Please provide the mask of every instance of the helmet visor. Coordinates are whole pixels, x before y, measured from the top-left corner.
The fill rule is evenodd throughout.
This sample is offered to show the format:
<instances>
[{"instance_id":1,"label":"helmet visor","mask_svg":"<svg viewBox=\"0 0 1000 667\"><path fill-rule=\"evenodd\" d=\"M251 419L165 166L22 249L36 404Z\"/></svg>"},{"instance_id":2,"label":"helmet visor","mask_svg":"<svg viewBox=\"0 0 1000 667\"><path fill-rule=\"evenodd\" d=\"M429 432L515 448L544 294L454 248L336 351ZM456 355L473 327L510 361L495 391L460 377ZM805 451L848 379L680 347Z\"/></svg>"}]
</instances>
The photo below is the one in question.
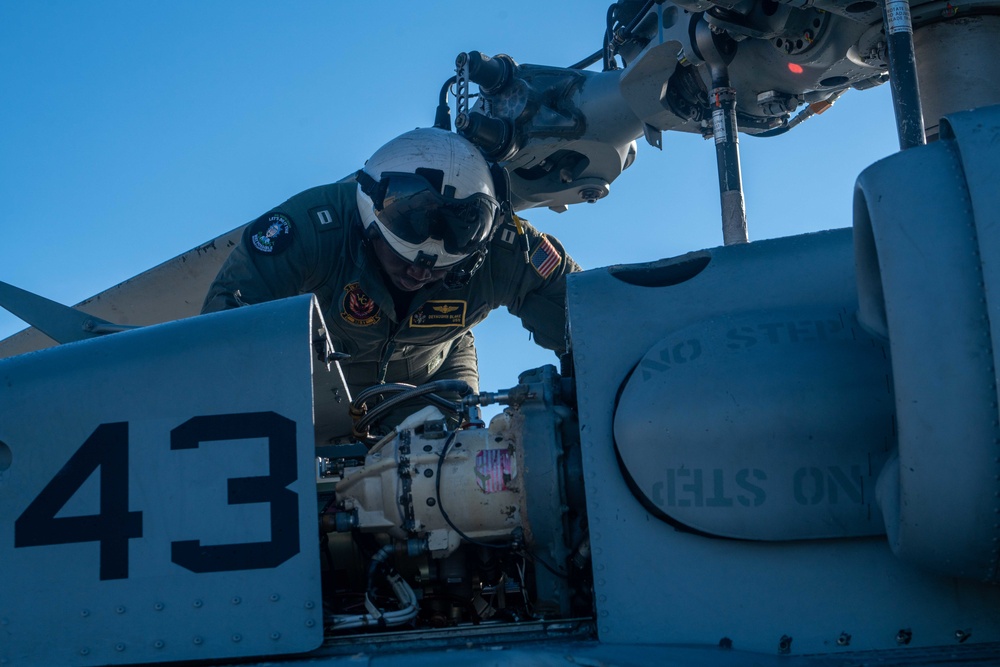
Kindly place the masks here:
<instances>
[{"instance_id":1,"label":"helmet visor","mask_svg":"<svg viewBox=\"0 0 1000 667\"><path fill-rule=\"evenodd\" d=\"M386 229L401 240L416 246L434 238L442 243L447 253L454 255L468 255L474 252L488 240L499 208L498 201L483 192L461 199L445 196L436 190L427 179L417 174L402 172L385 172L377 183L371 178L359 178L363 192L372 199L375 215Z\"/></svg>"}]
</instances>

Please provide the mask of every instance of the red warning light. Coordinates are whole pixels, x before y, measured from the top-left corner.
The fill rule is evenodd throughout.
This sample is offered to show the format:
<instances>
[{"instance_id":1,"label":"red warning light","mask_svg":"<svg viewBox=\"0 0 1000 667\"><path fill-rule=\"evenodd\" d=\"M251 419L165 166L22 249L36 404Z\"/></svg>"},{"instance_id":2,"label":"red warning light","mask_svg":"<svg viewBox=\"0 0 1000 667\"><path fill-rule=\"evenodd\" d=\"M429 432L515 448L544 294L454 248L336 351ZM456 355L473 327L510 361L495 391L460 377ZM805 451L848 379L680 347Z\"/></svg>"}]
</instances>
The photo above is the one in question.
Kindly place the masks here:
<instances>
[{"instance_id":1,"label":"red warning light","mask_svg":"<svg viewBox=\"0 0 1000 667\"><path fill-rule=\"evenodd\" d=\"M789 71L795 74L802 74L804 70L800 65L793 63L788 63L788 67Z\"/></svg>"}]
</instances>

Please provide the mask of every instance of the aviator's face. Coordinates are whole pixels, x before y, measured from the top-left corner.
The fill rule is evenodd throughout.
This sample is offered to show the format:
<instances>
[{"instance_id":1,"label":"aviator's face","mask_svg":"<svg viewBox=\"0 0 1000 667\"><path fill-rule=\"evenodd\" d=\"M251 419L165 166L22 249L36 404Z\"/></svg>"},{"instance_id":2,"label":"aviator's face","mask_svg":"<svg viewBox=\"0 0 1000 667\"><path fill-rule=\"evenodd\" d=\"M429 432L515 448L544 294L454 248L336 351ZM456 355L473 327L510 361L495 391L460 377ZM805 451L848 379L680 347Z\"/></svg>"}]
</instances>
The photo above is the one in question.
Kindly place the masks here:
<instances>
[{"instance_id":1,"label":"aviator's face","mask_svg":"<svg viewBox=\"0 0 1000 667\"><path fill-rule=\"evenodd\" d=\"M448 269L428 269L408 262L397 255L392 251L383 239L377 237L373 242L374 252L383 269L395 287L405 292L414 292L429 284L443 279L448 274Z\"/></svg>"}]
</instances>

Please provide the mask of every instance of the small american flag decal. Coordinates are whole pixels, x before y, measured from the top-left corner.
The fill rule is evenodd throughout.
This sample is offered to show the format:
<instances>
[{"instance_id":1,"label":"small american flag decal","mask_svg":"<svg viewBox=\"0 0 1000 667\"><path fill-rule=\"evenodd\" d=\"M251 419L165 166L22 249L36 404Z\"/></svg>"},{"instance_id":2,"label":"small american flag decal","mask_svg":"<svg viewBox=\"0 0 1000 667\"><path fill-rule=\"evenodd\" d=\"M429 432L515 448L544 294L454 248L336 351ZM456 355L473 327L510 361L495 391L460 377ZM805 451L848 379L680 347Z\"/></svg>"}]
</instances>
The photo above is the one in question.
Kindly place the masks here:
<instances>
[{"instance_id":1,"label":"small american flag decal","mask_svg":"<svg viewBox=\"0 0 1000 667\"><path fill-rule=\"evenodd\" d=\"M531 253L530 261L532 266L539 275L543 278L548 278L560 264L562 258L559 252L551 243L548 238L543 235Z\"/></svg>"},{"instance_id":2,"label":"small american flag decal","mask_svg":"<svg viewBox=\"0 0 1000 667\"><path fill-rule=\"evenodd\" d=\"M516 460L511 452L506 449L489 449L479 451L476 456L475 465L477 485L485 493L493 493L509 490L508 483L517 477L517 469Z\"/></svg>"}]
</instances>

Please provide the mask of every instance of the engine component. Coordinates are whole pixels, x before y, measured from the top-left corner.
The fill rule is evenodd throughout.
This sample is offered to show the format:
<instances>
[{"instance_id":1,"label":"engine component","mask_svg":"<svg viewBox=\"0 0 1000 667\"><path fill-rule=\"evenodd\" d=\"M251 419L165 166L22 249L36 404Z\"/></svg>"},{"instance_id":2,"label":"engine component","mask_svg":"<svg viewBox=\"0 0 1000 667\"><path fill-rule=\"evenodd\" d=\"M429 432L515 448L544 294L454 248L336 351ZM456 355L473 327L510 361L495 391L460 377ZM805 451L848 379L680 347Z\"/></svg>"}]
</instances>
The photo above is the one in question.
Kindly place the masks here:
<instances>
[{"instance_id":1,"label":"engine component","mask_svg":"<svg viewBox=\"0 0 1000 667\"><path fill-rule=\"evenodd\" d=\"M465 397L463 404L505 402L511 405L486 428L474 420L455 431L434 407L417 413L369 450L362 460L317 460L318 481L325 508L321 516L332 580L327 586L332 628L342 630L416 622L435 626L505 615L518 617L564 616L589 603L586 589L588 555L576 420L565 404L572 400L571 385L549 366L523 374L519 386L502 392ZM418 600L432 601L425 610ZM415 593L406 579L417 583ZM349 538L356 546L344 546Z\"/></svg>"},{"instance_id":2,"label":"engine component","mask_svg":"<svg viewBox=\"0 0 1000 667\"><path fill-rule=\"evenodd\" d=\"M859 318L873 331L887 339L892 355L898 417L898 450L882 470L877 489L891 547L899 558L946 575L996 583L999 579L997 543L1000 538L1000 462L996 454L1000 433L997 394L998 313L1000 227L995 222L1000 199L986 165L993 159L1000 120L1000 107L988 107L973 113L959 113L942 120L940 141L895 155L868 168L859 176L855 201L856 252L858 259ZM941 499L947 499L947 511L942 511Z\"/></svg>"},{"instance_id":3,"label":"engine component","mask_svg":"<svg viewBox=\"0 0 1000 667\"><path fill-rule=\"evenodd\" d=\"M422 424L414 429L401 431L394 443L367 457L363 467L345 470L344 478L336 487L339 509L356 517L351 523L362 530L382 532L398 540L406 540L418 535L427 542L427 548L434 557L444 557L453 552L463 537L479 541L511 540L515 529L523 526L521 517L527 510L523 486L524 452L510 433L501 427L451 432L446 439L426 439ZM435 420L430 423L436 427L440 422Z\"/></svg>"}]
</instances>

